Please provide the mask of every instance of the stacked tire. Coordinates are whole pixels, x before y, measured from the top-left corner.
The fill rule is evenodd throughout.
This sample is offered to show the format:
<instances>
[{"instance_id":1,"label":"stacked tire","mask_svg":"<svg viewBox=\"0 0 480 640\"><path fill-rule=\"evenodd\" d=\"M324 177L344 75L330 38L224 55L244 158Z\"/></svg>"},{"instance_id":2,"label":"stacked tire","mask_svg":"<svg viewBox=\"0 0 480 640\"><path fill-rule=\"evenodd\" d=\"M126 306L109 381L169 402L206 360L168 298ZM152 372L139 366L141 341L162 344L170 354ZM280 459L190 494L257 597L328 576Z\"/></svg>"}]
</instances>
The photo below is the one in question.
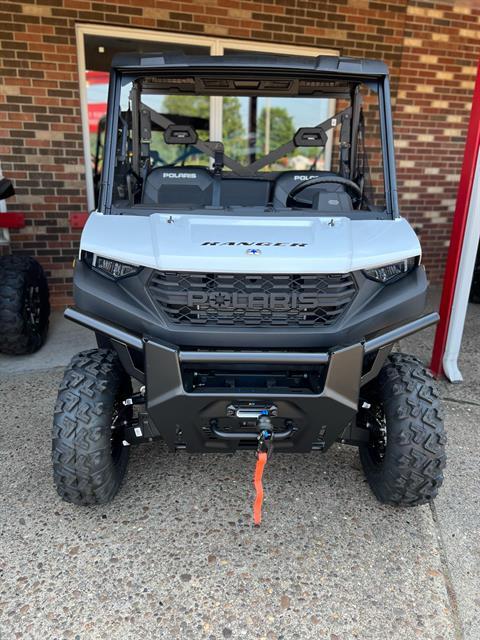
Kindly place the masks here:
<instances>
[{"instance_id":1,"label":"stacked tire","mask_svg":"<svg viewBox=\"0 0 480 640\"><path fill-rule=\"evenodd\" d=\"M44 344L48 330L50 310L48 286L44 271L39 263L31 257L9 255L0 257L0 352L12 355L30 354L38 350Z\"/></svg>"}]
</instances>

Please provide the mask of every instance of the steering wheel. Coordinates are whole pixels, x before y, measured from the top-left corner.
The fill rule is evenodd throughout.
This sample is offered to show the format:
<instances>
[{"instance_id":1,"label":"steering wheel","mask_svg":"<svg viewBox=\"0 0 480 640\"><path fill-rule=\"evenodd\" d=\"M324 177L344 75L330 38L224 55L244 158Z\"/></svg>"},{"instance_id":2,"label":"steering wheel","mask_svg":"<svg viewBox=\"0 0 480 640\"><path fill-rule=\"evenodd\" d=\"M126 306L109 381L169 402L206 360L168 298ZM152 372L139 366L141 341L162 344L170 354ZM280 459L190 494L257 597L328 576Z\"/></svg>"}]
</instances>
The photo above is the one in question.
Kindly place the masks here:
<instances>
[{"instance_id":1,"label":"steering wheel","mask_svg":"<svg viewBox=\"0 0 480 640\"><path fill-rule=\"evenodd\" d=\"M316 185L330 183L343 185L353 193L353 197L358 198L362 198L362 189L353 181L340 176L322 176L315 178L306 180L294 186L287 195L286 204L288 206L296 205L305 207L305 203L297 201L296 198L300 193L308 187Z\"/></svg>"}]
</instances>

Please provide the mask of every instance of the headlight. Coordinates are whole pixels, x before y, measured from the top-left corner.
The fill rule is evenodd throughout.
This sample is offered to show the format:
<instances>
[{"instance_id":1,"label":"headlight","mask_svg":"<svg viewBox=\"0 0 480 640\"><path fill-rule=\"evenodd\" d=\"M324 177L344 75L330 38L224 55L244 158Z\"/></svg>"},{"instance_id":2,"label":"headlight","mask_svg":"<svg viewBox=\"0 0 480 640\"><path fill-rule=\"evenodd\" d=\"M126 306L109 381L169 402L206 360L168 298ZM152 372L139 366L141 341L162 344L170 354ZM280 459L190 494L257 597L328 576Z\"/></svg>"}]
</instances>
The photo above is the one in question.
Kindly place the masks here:
<instances>
[{"instance_id":1,"label":"headlight","mask_svg":"<svg viewBox=\"0 0 480 640\"><path fill-rule=\"evenodd\" d=\"M116 261L107 258L96 256L96 260L94 260L94 268L116 279L132 274L138 271L139 267Z\"/></svg>"},{"instance_id":2,"label":"headlight","mask_svg":"<svg viewBox=\"0 0 480 640\"><path fill-rule=\"evenodd\" d=\"M104 275L116 280L140 271L141 267L121 262L93 254L90 252L82 252L82 259L88 266Z\"/></svg>"},{"instance_id":3,"label":"headlight","mask_svg":"<svg viewBox=\"0 0 480 640\"><path fill-rule=\"evenodd\" d=\"M372 269L364 270L363 272L367 278L383 283L389 283L399 279L412 271L418 265L418 256L416 257L412 257L399 262Z\"/></svg>"}]
</instances>

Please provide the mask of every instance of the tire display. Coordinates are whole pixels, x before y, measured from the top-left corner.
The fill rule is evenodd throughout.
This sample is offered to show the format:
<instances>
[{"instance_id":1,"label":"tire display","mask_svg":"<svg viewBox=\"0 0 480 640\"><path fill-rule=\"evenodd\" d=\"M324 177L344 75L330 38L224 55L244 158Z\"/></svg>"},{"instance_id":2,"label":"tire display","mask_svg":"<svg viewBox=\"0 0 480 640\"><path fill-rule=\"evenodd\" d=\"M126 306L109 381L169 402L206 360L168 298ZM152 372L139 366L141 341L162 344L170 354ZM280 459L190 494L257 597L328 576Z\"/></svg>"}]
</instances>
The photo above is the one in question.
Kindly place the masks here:
<instances>
[{"instance_id":1,"label":"tire display","mask_svg":"<svg viewBox=\"0 0 480 640\"><path fill-rule=\"evenodd\" d=\"M25 256L8 255L0 258L0 352L13 355L29 354L38 350L44 343L47 335L50 311L48 284L42 267L35 259Z\"/></svg>"}]
</instances>

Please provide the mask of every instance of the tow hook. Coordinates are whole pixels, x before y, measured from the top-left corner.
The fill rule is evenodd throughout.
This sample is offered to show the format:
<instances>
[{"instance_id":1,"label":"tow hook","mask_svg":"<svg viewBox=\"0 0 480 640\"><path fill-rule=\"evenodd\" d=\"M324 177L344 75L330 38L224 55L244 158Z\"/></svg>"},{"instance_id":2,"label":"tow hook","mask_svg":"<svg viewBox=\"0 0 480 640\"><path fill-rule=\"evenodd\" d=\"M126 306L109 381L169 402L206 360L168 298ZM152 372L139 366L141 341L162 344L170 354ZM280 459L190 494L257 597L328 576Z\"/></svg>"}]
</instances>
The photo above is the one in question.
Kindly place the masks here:
<instances>
[{"instance_id":1,"label":"tow hook","mask_svg":"<svg viewBox=\"0 0 480 640\"><path fill-rule=\"evenodd\" d=\"M253 508L253 517L255 526L260 526L262 518L262 508L264 493L262 479L265 466L272 453L274 436L273 427L270 419L267 415L263 415L258 418L257 426L259 430L258 441L256 456L257 459L254 474L254 479L255 496Z\"/></svg>"}]
</instances>

